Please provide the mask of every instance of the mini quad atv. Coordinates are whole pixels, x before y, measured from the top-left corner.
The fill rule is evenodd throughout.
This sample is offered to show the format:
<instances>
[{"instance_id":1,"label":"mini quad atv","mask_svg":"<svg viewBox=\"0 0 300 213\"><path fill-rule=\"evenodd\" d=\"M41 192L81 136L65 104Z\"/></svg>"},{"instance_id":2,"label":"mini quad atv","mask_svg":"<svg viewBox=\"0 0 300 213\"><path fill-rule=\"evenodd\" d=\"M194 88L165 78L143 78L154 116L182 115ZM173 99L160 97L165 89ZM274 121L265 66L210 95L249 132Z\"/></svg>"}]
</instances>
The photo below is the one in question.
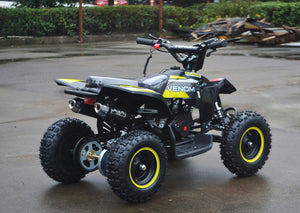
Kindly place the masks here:
<instances>
[{"instance_id":1,"label":"mini quad atv","mask_svg":"<svg viewBox=\"0 0 300 213\"><path fill-rule=\"evenodd\" d=\"M237 90L226 78L220 78L209 80L196 72L202 68L204 59L218 48L227 46L228 42L210 39L193 46L174 46L167 40L150 36L152 39L137 38L137 43L151 46L151 52L157 50L170 53L184 68L174 66L155 75L149 76L136 80L117 78L90 76L85 81L70 79L56 79L56 84L70 87L64 92L77 97L69 101L69 107L74 112L93 117L97 120L98 135L84 122L75 118L66 118L56 122L48 128L41 141L40 150L40 158L44 171L53 179L62 183L76 183L88 173L99 169L102 175L106 177L115 194L126 201L134 203L147 201L158 191L162 183L166 172L168 159L183 159L204 153L212 148L213 142L220 143L220 152L224 165L233 173L241 177L254 175L266 163L271 147L271 135L269 126L264 118L260 115L252 111L238 112L235 107L223 108L220 99L220 94L230 94ZM150 57L151 53L143 69L145 74ZM210 134L211 130L215 130L214 134Z\"/></svg>"}]
</instances>

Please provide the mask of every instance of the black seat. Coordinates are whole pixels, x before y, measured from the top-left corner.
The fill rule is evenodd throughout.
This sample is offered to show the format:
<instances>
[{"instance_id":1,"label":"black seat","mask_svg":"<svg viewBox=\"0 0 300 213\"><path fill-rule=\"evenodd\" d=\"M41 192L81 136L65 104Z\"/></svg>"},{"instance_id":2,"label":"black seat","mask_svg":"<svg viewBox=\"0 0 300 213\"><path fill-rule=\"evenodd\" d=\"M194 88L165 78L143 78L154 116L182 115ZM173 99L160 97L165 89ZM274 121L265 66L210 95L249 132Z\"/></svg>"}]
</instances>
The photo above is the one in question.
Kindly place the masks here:
<instances>
[{"instance_id":1,"label":"black seat","mask_svg":"<svg viewBox=\"0 0 300 213\"><path fill-rule=\"evenodd\" d=\"M147 88L155 91L160 93L161 94L163 93L167 84L168 80L168 77L169 76L160 74L161 75L146 76L148 77L143 78L138 81L138 86L141 87Z\"/></svg>"},{"instance_id":2,"label":"black seat","mask_svg":"<svg viewBox=\"0 0 300 213\"><path fill-rule=\"evenodd\" d=\"M138 86L138 82L137 80L127 79L119 78L105 77L93 76L89 76L86 80L86 82L90 87L102 85L110 85L114 84L121 85L125 85Z\"/></svg>"},{"instance_id":3,"label":"black seat","mask_svg":"<svg viewBox=\"0 0 300 213\"><path fill-rule=\"evenodd\" d=\"M119 85L128 85L132 86L141 87L153 90L160 93L161 94L163 93L168 81L168 77L169 76L160 74L161 75L158 75L148 76L139 80L127 79L119 78L105 77L93 76L89 76L86 81L88 87L97 87L101 85L114 85L112 84Z\"/></svg>"}]
</instances>

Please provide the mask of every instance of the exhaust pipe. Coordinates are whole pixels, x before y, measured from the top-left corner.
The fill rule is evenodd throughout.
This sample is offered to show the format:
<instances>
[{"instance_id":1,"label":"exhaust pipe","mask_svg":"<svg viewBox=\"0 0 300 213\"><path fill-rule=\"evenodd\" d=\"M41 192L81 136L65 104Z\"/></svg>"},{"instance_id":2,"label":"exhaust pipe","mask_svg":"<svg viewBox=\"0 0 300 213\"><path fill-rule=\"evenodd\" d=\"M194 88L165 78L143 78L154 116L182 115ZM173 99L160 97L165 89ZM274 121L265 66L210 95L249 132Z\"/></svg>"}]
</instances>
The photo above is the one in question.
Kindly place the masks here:
<instances>
[{"instance_id":1,"label":"exhaust pipe","mask_svg":"<svg viewBox=\"0 0 300 213\"><path fill-rule=\"evenodd\" d=\"M83 108L84 102L83 100L79 98L76 98L69 101L69 107L72 111L76 113L80 113L81 112Z\"/></svg>"},{"instance_id":2,"label":"exhaust pipe","mask_svg":"<svg viewBox=\"0 0 300 213\"><path fill-rule=\"evenodd\" d=\"M108 115L108 114L115 117L116 118L122 119L126 119L127 117L127 113L124 111L117 109L112 108L112 110L109 106L105 105L102 104L97 102L96 104L95 102L94 108L95 112L99 115L104 118L104 117Z\"/></svg>"},{"instance_id":3,"label":"exhaust pipe","mask_svg":"<svg viewBox=\"0 0 300 213\"><path fill-rule=\"evenodd\" d=\"M97 102L97 103L94 104L94 109L96 113L102 117L105 117L108 113L110 109L109 106L105 105L101 105L103 104Z\"/></svg>"}]
</instances>

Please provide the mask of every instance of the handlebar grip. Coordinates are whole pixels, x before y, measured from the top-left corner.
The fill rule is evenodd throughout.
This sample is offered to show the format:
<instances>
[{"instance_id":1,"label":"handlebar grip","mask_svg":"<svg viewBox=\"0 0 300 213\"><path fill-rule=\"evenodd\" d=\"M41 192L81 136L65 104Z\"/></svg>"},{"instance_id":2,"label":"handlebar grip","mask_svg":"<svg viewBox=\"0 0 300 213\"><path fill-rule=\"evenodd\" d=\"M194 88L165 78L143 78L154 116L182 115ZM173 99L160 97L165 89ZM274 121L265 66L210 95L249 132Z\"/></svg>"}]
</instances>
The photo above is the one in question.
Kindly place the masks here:
<instances>
[{"instance_id":1,"label":"handlebar grip","mask_svg":"<svg viewBox=\"0 0 300 213\"><path fill-rule=\"evenodd\" d=\"M214 49L222 47L226 47L228 44L229 43L225 40L223 40L221 41L213 42L210 44L208 46L209 49Z\"/></svg>"},{"instance_id":2,"label":"handlebar grip","mask_svg":"<svg viewBox=\"0 0 300 213\"><path fill-rule=\"evenodd\" d=\"M156 43L157 43L157 40L146 39L138 37L136 40L137 44L140 44L152 46Z\"/></svg>"}]
</instances>

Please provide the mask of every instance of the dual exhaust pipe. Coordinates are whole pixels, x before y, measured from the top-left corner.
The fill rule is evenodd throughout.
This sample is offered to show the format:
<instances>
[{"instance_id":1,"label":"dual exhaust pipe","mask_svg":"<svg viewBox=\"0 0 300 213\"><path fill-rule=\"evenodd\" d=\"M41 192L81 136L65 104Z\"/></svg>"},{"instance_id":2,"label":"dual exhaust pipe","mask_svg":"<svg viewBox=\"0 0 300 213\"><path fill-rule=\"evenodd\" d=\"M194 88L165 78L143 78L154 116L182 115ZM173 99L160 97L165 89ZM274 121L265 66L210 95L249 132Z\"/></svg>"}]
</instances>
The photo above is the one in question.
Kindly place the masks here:
<instances>
[{"instance_id":1,"label":"dual exhaust pipe","mask_svg":"<svg viewBox=\"0 0 300 213\"><path fill-rule=\"evenodd\" d=\"M98 102L96 102L93 107L94 108L94 112L99 116L103 118L107 116L107 115L111 115L119 118L124 119L127 117L127 113L125 111L118 109L111 108L107 105L102 104ZM83 99L79 98L76 98L69 101L69 107L73 112L78 113L79 113L91 116L91 111L92 110L87 110L88 107L91 108L91 105L89 105L85 104Z\"/></svg>"}]
</instances>

